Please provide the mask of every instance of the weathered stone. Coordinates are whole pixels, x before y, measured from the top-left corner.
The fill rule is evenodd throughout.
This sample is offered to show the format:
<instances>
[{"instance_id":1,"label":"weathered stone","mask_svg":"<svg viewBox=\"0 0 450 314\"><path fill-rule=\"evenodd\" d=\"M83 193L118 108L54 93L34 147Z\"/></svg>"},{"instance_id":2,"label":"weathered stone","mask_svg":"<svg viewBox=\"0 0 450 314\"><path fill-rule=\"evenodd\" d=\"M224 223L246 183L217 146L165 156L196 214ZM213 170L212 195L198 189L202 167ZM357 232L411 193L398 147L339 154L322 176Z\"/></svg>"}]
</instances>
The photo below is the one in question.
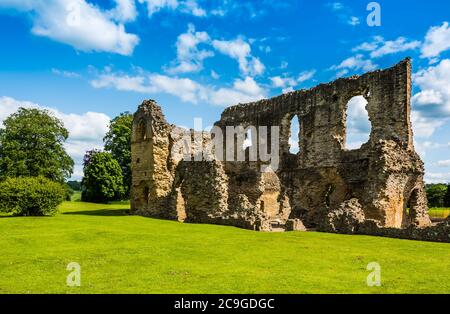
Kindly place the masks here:
<instances>
[{"instance_id":1,"label":"weathered stone","mask_svg":"<svg viewBox=\"0 0 450 314\"><path fill-rule=\"evenodd\" d=\"M421 230L431 225L424 188L424 165L414 148L410 118L411 104L411 62L408 58L394 67L319 85L309 90L300 90L265 100L226 108L215 126L223 135L214 135L214 140L222 140L224 156L231 151L226 142L227 127L255 127L257 144L261 143L259 126L279 126L279 167L273 171L266 171L267 162L258 154L256 161L250 158L251 151L239 145L239 138L232 143L236 156L244 156L246 161L228 161L208 153L206 159L201 157L201 150L212 145L212 133L190 131L191 147L177 147L186 131L167 123L159 106L152 100L144 101L134 116L132 143L132 212L139 214L190 222L224 224L264 231L303 228L321 228L328 220L330 230L336 232L370 232L374 234L388 234L388 230L401 230L411 236L410 230ZM363 95L368 102L366 107L372 126L369 140L358 149L346 150L346 113L350 98ZM299 142L300 152L296 154L289 153L289 140L292 117L298 117L300 124ZM190 155L194 161L182 160ZM269 135L267 144L272 140Z\"/></svg>"},{"instance_id":2,"label":"weathered stone","mask_svg":"<svg viewBox=\"0 0 450 314\"><path fill-rule=\"evenodd\" d=\"M296 218L297 219L288 219L286 222L285 227L286 231L308 231L301 220Z\"/></svg>"},{"instance_id":3,"label":"weathered stone","mask_svg":"<svg viewBox=\"0 0 450 314\"><path fill-rule=\"evenodd\" d=\"M360 203L357 199L354 198L349 200L342 203L339 207L335 209L330 211L326 216L323 223L322 231L338 233L352 234L356 232L365 219L364 213Z\"/></svg>"}]
</instances>

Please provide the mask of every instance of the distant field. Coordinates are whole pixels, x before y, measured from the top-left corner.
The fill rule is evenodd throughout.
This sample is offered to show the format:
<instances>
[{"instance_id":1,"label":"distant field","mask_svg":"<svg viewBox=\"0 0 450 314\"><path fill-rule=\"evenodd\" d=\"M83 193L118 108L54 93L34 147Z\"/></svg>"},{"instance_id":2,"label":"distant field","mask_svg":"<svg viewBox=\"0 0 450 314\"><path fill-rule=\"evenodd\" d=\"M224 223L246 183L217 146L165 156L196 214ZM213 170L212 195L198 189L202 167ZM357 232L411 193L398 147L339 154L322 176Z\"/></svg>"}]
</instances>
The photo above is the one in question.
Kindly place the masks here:
<instances>
[{"instance_id":1,"label":"distant field","mask_svg":"<svg viewBox=\"0 0 450 314\"><path fill-rule=\"evenodd\" d=\"M264 233L223 226L188 224L127 215L128 204L103 205L78 202L64 202L61 208L61 213L54 217L0 217L0 293L401 293L450 293L450 244L433 243L363 236L349 236L310 232ZM371 262L378 262L381 266L382 287L370 287L366 286L367 266ZM70 261L81 264L81 287L66 287L67 265Z\"/></svg>"},{"instance_id":2,"label":"distant field","mask_svg":"<svg viewBox=\"0 0 450 314\"><path fill-rule=\"evenodd\" d=\"M430 208L429 215L430 213L430 217L435 218L447 218L450 214L450 208Z\"/></svg>"}]
</instances>

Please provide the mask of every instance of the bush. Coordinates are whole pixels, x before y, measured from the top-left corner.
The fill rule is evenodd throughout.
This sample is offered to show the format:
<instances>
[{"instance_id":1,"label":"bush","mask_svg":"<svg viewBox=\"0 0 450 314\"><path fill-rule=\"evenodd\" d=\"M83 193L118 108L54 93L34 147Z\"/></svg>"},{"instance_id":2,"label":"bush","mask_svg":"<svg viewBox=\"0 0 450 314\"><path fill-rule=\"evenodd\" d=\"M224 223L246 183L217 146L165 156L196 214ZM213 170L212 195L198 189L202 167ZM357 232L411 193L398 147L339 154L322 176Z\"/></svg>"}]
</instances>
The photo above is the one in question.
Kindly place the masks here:
<instances>
[{"instance_id":1,"label":"bush","mask_svg":"<svg viewBox=\"0 0 450 314\"><path fill-rule=\"evenodd\" d=\"M15 178L6 178L4 181L0 182L0 211L16 215L31 216L35 216L54 215L57 211L57 207L65 198L66 194L66 190L60 183L41 177L19 177Z\"/></svg>"}]
</instances>

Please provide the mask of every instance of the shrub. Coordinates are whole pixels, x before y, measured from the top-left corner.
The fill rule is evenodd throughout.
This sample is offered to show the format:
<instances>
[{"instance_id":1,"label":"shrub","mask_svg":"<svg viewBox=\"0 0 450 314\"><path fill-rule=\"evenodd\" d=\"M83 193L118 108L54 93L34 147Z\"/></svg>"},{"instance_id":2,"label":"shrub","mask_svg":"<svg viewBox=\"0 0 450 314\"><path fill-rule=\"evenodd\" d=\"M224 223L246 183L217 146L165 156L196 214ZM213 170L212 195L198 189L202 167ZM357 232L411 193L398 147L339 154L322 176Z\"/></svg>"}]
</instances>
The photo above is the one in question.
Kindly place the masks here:
<instances>
[{"instance_id":1,"label":"shrub","mask_svg":"<svg viewBox=\"0 0 450 314\"><path fill-rule=\"evenodd\" d=\"M65 198L66 194L66 190L60 183L41 177L19 177L15 178L6 178L4 181L0 182L0 210L4 212L16 215L35 216L54 215L57 211L57 207Z\"/></svg>"}]
</instances>

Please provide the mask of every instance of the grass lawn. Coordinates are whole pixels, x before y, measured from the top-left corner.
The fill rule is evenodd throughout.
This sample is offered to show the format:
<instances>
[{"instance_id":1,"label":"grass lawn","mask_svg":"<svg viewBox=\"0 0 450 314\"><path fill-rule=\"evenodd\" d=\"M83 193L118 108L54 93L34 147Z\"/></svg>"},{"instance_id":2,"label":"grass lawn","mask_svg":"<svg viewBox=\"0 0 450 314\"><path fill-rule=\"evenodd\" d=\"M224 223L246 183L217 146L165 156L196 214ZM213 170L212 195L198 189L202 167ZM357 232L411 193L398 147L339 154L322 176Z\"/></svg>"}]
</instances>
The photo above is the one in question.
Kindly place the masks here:
<instances>
[{"instance_id":1,"label":"grass lawn","mask_svg":"<svg viewBox=\"0 0 450 314\"><path fill-rule=\"evenodd\" d=\"M286 233L263 233L222 226L187 224L127 215L128 204L102 205L78 202L66 202L61 207L61 213L54 217L0 217L0 293L399 293L450 293L450 244L434 243L361 236L352 236L315 233L290 232ZM367 287L366 282L367 272L366 267L369 262L378 262L381 266L382 287ZM81 264L81 287L66 287L67 265L70 261Z\"/></svg>"},{"instance_id":2,"label":"grass lawn","mask_svg":"<svg viewBox=\"0 0 450 314\"><path fill-rule=\"evenodd\" d=\"M447 218L450 214L450 208L430 208L429 213L430 217L435 218Z\"/></svg>"}]
</instances>

